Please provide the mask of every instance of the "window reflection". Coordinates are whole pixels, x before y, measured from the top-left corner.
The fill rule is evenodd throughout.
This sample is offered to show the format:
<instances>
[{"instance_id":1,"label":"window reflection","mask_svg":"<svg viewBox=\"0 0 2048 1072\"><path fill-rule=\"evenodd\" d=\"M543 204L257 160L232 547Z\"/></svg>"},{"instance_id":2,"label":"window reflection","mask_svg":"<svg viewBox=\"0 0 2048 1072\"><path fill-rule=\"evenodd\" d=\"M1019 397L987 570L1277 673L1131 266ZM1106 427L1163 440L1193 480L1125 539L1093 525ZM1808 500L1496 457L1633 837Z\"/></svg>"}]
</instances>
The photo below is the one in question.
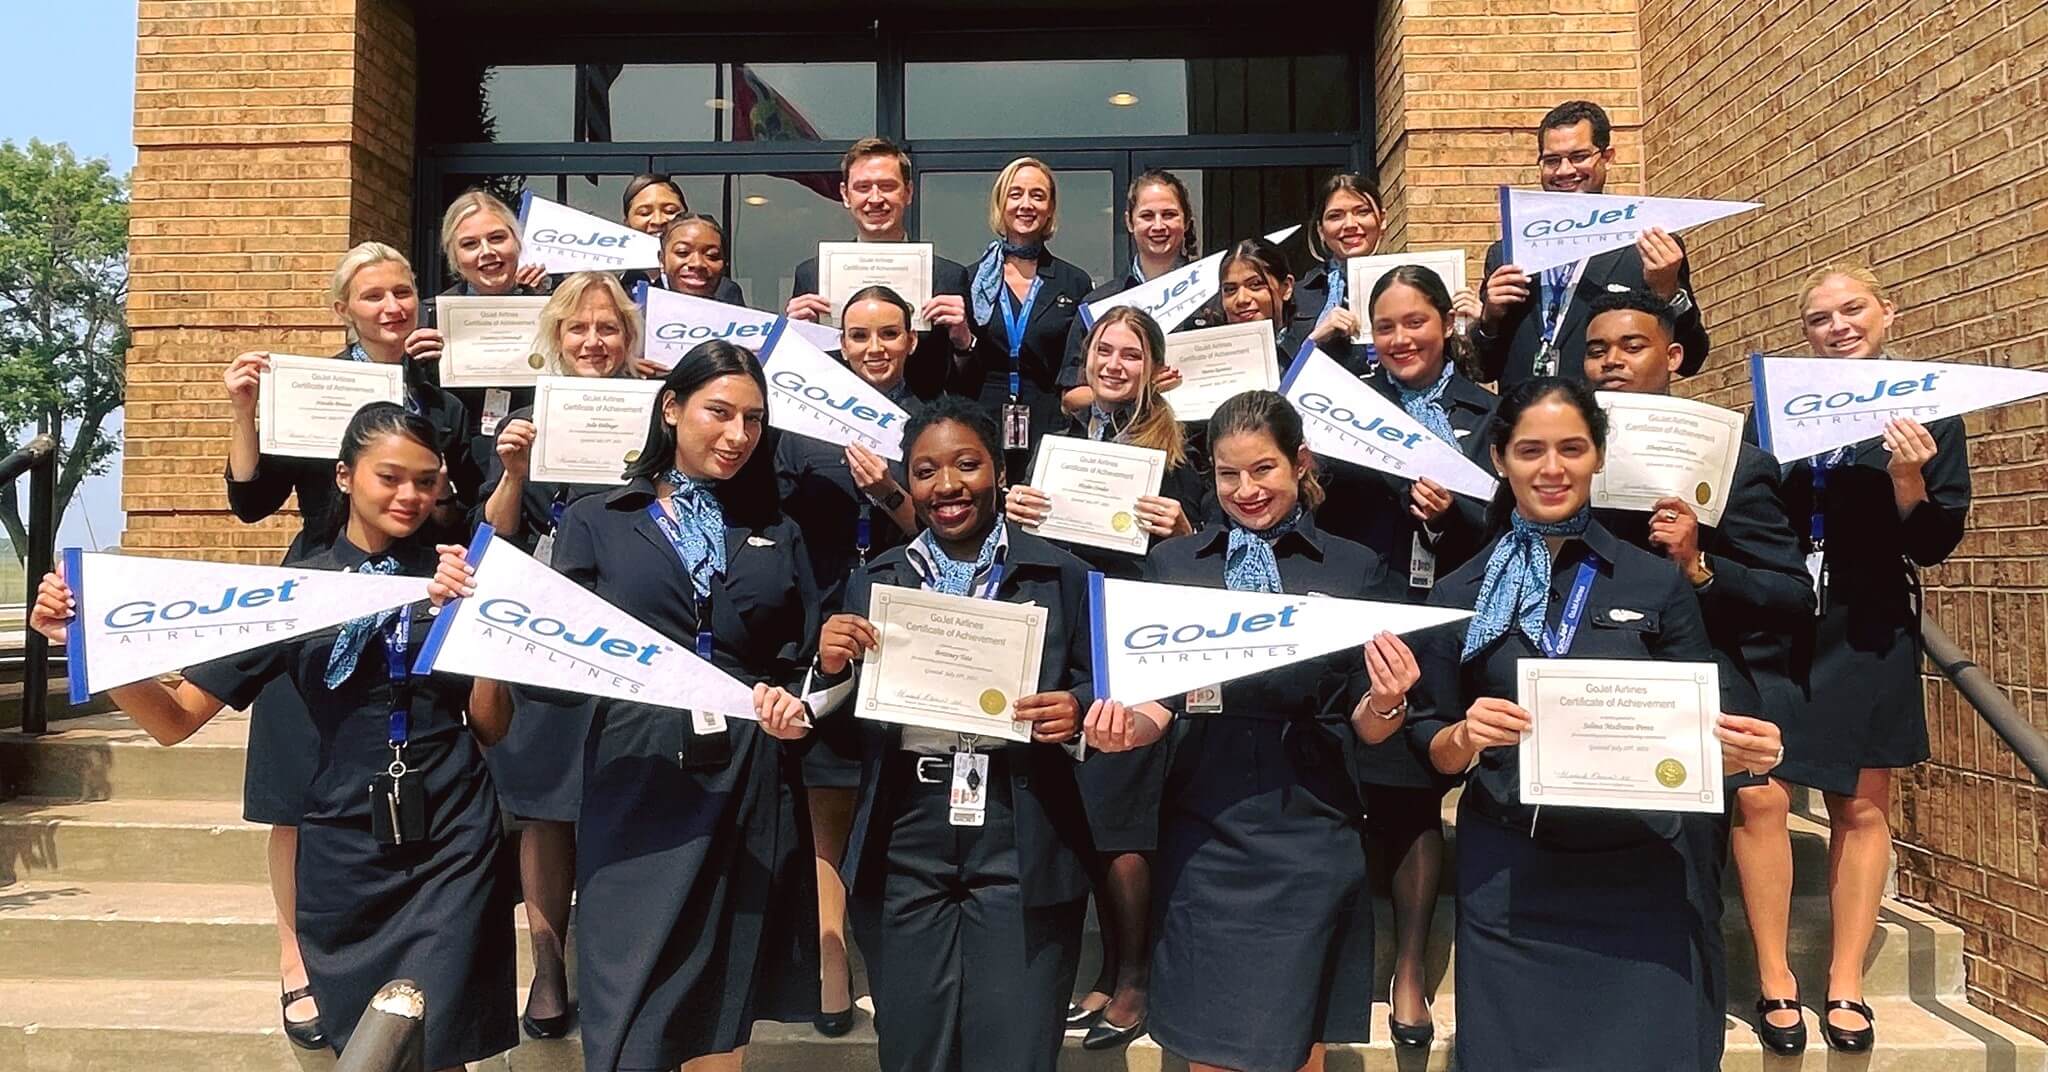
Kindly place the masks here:
<instances>
[{"instance_id":1,"label":"window reflection","mask_svg":"<svg viewBox=\"0 0 2048 1072\"><path fill-rule=\"evenodd\" d=\"M488 67L483 74L483 107L489 122L488 139L497 142L767 141L850 140L872 132L875 125L876 69L872 63L754 64L592 64Z\"/></svg>"},{"instance_id":2,"label":"window reflection","mask_svg":"<svg viewBox=\"0 0 2048 1072\"><path fill-rule=\"evenodd\" d=\"M1283 57L911 63L905 68L906 126L911 138L1052 138L1356 131L1357 90L1349 57L1335 55Z\"/></svg>"}]
</instances>

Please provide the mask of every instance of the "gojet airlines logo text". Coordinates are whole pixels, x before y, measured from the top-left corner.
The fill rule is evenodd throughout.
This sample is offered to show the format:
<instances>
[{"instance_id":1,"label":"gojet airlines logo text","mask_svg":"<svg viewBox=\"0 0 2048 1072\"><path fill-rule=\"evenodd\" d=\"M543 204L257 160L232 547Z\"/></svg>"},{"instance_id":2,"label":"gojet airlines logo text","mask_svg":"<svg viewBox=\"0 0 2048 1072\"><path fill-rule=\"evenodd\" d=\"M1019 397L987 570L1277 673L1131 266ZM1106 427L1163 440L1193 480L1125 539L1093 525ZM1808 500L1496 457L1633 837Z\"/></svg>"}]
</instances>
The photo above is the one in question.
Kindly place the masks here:
<instances>
[{"instance_id":1,"label":"gojet airlines logo text","mask_svg":"<svg viewBox=\"0 0 2048 1072\"><path fill-rule=\"evenodd\" d=\"M1164 665L1172 663L1224 663L1239 660L1290 657L1298 653L1298 644L1292 639L1298 612L1305 604L1295 603L1274 612L1247 614L1234 610L1222 621L1142 624L1130 630L1123 639L1123 649L1132 654L1136 665Z\"/></svg>"},{"instance_id":2,"label":"gojet airlines logo text","mask_svg":"<svg viewBox=\"0 0 2048 1072\"><path fill-rule=\"evenodd\" d=\"M1323 392L1304 392L1297 401L1301 410L1318 418L1337 433L1368 449L1376 450L1390 459L1398 461L1400 457L1388 448L1397 448L1403 452L1416 450L1425 432L1404 431L1379 417L1365 418L1349 407L1339 404Z\"/></svg>"},{"instance_id":3,"label":"gojet airlines logo text","mask_svg":"<svg viewBox=\"0 0 2048 1072\"><path fill-rule=\"evenodd\" d=\"M692 345L714 339L766 339L772 328L772 322L749 324L733 320L720 327L705 324L665 323L655 328L654 337L660 342Z\"/></svg>"},{"instance_id":4,"label":"gojet airlines logo text","mask_svg":"<svg viewBox=\"0 0 2048 1072\"><path fill-rule=\"evenodd\" d=\"M612 634L604 625L591 626L579 634L571 624L540 614L519 600L499 597L487 600L478 608L482 637L499 640L516 654L566 665L572 670L594 680L609 677L614 684L636 694L646 685L647 671L655 668L656 658L672 649L665 644L636 642Z\"/></svg>"},{"instance_id":5,"label":"gojet airlines logo text","mask_svg":"<svg viewBox=\"0 0 2048 1072\"><path fill-rule=\"evenodd\" d=\"M1825 422L1838 424L1888 421L1896 417L1937 412L1939 408L1926 397L1936 392L1940 371L1902 379L1880 378L1867 390L1842 390L1829 393L1809 392L1794 395L1784 402L1781 412L1797 426L1803 426L1808 422Z\"/></svg>"},{"instance_id":6,"label":"gojet airlines logo text","mask_svg":"<svg viewBox=\"0 0 2048 1072\"><path fill-rule=\"evenodd\" d=\"M1623 208L1589 211L1583 219L1573 217L1559 220L1545 219L1531 220L1521 227L1521 236L1527 239L1552 242L1591 239L1617 234L1633 234L1642 229L1637 222L1638 205L1630 204Z\"/></svg>"},{"instance_id":7,"label":"gojet airlines logo text","mask_svg":"<svg viewBox=\"0 0 2048 1072\"><path fill-rule=\"evenodd\" d=\"M298 617L282 604L293 603L300 582L295 579L273 586L246 587L235 585L200 598L165 601L135 599L112 607L103 618L104 626L123 645L238 635L284 634L296 631Z\"/></svg>"},{"instance_id":8,"label":"gojet airlines logo text","mask_svg":"<svg viewBox=\"0 0 2048 1072\"><path fill-rule=\"evenodd\" d=\"M789 370L770 371L768 378L772 386L789 395L800 404L815 409L832 412L851 419L839 422L856 431L877 430L890 428L898 414L875 409L852 394L839 395L822 385L810 383L801 373Z\"/></svg>"}]
</instances>

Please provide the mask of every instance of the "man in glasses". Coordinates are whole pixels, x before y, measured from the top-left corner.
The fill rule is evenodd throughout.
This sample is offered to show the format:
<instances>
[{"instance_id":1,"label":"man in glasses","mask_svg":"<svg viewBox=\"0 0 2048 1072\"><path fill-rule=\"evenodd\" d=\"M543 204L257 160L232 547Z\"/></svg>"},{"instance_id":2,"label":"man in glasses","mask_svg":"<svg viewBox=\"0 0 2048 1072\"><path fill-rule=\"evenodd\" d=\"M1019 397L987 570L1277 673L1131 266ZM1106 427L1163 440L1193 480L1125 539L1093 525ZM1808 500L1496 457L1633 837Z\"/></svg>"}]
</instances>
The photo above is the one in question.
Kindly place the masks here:
<instances>
[{"instance_id":1,"label":"man in glasses","mask_svg":"<svg viewBox=\"0 0 2048 1072\"><path fill-rule=\"evenodd\" d=\"M1487 249L1482 315L1470 334L1482 375L1497 381L1502 392L1525 380L1546 373L1582 379L1587 326L1594 298L1604 293L1643 290L1667 304L1676 326L1675 339L1684 349L1680 375L1696 373L1707 357L1710 342L1693 295L1685 251L1678 238L1654 227L1642 234L1635 245L1601 253L1579 266L1563 265L1532 276L1514 264L1504 264L1499 241ZM1543 188L1555 192L1602 194L1614 154L1610 119L1601 107L1589 101L1568 101L1552 109L1538 126L1538 164Z\"/></svg>"}]
</instances>

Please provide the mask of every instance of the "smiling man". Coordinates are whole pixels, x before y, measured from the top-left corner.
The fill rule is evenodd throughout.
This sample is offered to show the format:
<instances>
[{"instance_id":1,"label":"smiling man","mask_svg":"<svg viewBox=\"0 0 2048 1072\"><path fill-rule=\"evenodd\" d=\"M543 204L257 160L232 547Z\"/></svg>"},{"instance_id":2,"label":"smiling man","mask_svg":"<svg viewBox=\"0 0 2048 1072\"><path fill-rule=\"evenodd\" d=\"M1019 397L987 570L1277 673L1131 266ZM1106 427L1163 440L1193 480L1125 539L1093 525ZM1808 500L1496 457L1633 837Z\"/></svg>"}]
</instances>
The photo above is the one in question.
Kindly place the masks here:
<instances>
[{"instance_id":1,"label":"smiling man","mask_svg":"<svg viewBox=\"0 0 2048 1072\"><path fill-rule=\"evenodd\" d=\"M1504 263L1500 242L1489 245L1482 293L1483 313L1470 333L1482 377L1496 379L1503 391L1535 375L1539 359L1547 352L1554 358L1556 374L1578 379L1592 300L1602 294L1641 290L1667 305L1683 355L1677 372L1689 376L1704 364L1710 343L1691 290L1689 267L1681 241L1657 227L1645 231L1635 244L1589 258L1573 287L1570 265L1549 269L1533 278L1516 265ZM1538 163L1543 189L1565 193L1602 193L1614 158L1611 121L1601 107L1589 101L1568 101L1550 110L1537 129Z\"/></svg>"}]
</instances>

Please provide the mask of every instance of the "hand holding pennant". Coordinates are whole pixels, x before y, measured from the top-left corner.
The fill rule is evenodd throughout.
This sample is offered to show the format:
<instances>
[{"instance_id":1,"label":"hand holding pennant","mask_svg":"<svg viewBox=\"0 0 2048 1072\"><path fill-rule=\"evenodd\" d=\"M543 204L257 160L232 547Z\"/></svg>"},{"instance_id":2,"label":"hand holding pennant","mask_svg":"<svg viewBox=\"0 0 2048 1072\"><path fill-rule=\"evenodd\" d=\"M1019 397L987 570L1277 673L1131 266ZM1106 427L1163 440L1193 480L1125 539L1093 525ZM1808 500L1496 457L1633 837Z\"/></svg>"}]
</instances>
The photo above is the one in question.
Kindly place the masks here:
<instances>
[{"instance_id":1,"label":"hand holding pennant","mask_svg":"<svg viewBox=\"0 0 2048 1072\"><path fill-rule=\"evenodd\" d=\"M1407 633L1469 618L1469 611L1401 603L1257 592L1121 580L1090 573L1095 695L1127 704L1155 700L1299 662L1348 647L1362 646L1382 632Z\"/></svg>"},{"instance_id":2,"label":"hand holding pennant","mask_svg":"<svg viewBox=\"0 0 2048 1072\"><path fill-rule=\"evenodd\" d=\"M451 602L439 614L414 667L415 675L443 671L503 682L741 718L754 718L754 690L695 654L690 648L641 623L598 596L543 565L482 525L465 556L473 569L470 595Z\"/></svg>"},{"instance_id":3,"label":"hand holding pennant","mask_svg":"<svg viewBox=\"0 0 2048 1072\"><path fill-rule=\"evenodd\" d=\"M76 612L65 634L71 703L82 703L94 693L274 643L296 639L329 627L427 598L428 579L287 567L253 566L89 552L69 547L64 553L64 573Z\"/></svg>"},{"instance_id":4,"label":"hand holding pennant","mask_svg":"<svg viewBox=\"0 0 2048 1072\"><path fill-rule=\"evenodd\" d=\"M1445 489L1485 501L1491 499L1497 481L1458 449L1434 435L1393 402L1347 371L1319 349L1311 348L1297 359L1280 385L1280 392L1300 412L1308 445L1314 452L1408 479L1429 478Z\"/></svg>"},{"instance_id":5,"label":"hand holding pennant","mask_svg":"<svg viewBox=\"0 0 2048 1072\"><path fill-rule=\"evenodd\" d=\"M1751 367L1759 444L1785 464L1883 435L1888 422L1901 418L1923 423L1986 409L2048 392L2048 372L1944 362L1805 357L1781 357L1752 354Z\"/></svg>"},{"instance_id":6,"label":"hand holding pennant","mask_svg":"<svg viewBox=\"0 0 2048 1072\"><path fill-rule=\"evenodd\" d=\"M1578 262L1617 248L1635 245L1642 233L1655 227L1671 233L1763 207L1759 203L1696 199L1576 193L1518 189L1501 186L1502 262L1515 265L1531 275L1548 268Z\"/></svg>"},{"instance_id":7,"label":"hand holding pennant","mask_svg":"<svg viewBox=\"0 0 2048 1072\"><path fill-rule=\"evenodd\" d=\"M611 271L661 268L660 245L656 237L527 192L522 194L519 210L522 265L540 264L550 275L588 270Z\"/></svg>"},{"instance_id":8,"label":"hand holding pennant","mask_svg":"<svg viewBox=\"0 0 2048 1072\"><path fill-rule=\"evenodd\" d=\"M859 445L888 460L902 460L902 430L909 418L907 413L843 364L813 345L803 333L790 329L799 322L778 317L758 353L769 384L768 423L773 427L841 446Z\"/></svg>"}]
</instances>

